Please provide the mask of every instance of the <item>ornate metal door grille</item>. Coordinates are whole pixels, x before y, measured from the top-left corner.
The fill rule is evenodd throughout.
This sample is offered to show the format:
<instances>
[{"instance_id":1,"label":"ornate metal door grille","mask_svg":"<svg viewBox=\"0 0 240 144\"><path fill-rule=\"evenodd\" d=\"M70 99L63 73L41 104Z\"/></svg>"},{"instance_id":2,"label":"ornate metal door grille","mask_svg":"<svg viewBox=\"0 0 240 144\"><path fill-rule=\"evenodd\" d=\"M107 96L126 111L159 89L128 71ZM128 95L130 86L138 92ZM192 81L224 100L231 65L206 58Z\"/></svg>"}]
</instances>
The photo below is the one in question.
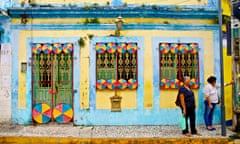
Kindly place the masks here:
<instances>
[{"instance_id":1,"label":"ornate metal door grille","mask_svg":"<svg viewBox=\"0 0 240 144\"><path fill-rule=\"evenodd\" d=\"M71 111L73 100L73 59L73 44L32 44L32 56L33 60L32 62L33 66L32 71L33 80L32 78L33 94L33 108L37 107L40 104L42 108L44 105L49 106L51 110L49 111L47 116L51 116L51 119L61 123L65 123L64 119L68 121L71 119L71 113L73 112L68 111L69 117L63 117L64 113L62 112L67 106ZM36 121L40 123L45 123L42 115L42 121L37 119ZM36 109L33 113L33 119L36 114ZM54 113L56 107L59 112ZM54 114L58 116L54 117ZM51 115L49 114L51 111ZM61 118L57 118L61 116ZM61 106L61 111L60 109Z\"/></svg>"}]
</instances>

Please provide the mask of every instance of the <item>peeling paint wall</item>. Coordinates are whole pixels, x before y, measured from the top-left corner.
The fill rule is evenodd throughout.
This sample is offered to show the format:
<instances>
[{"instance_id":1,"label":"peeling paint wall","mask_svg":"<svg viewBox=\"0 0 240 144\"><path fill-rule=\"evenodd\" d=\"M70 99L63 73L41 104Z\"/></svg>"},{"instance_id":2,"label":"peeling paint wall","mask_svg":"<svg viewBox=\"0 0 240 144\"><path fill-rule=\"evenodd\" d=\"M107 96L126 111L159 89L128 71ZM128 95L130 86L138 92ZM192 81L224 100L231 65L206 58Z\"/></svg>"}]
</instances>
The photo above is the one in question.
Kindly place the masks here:
<instances>
[{"instance_id":1,"label":"peeling paint wall","mask_svg":"<svg viewBox=\"0 0 240 144\"><path fill-rule=\"evenodd\" d=\"M9 22L7 21L2 21L2 27L4 31L1 32L1 41L0 60L0 122L9 122L11 119L11 59L12 53L10 41L9 36L10 35L9 30Z\"/></svg>"},{"instance_id":2,"label":"peeling paint wall","mask_svg":"<svg viewBox=\"0 0 240 144\"><path fill-rule=\"evenodd\" d=\"M43 4L77 4L81 3L86 4L92 4L96 3L101 4L106 4L108 1L109 3L112 2L117 1L121 3L134 4L143 4L147 1L143 0L137 0L139 1L133 0L97 0L99 1L93 0L66 0L33 0L34 3ZM206 5L208 4L208 0L200 0L202 1L196 0L187 0L189 1L181 0L177 0L171 1L173 0L168 1L150 0L148 2L148 4L153 4L170 5ZM18 0L19 3L24 2L28 2L25 0Z\"/></svg>"},{"instance_id":3,"label":"peeling paint wall","mask_svg":"<svg viewBox=\"0 0 240 144\"><path fill-rule=\"evenodd\" d=\"M155 5L170 6L181 6L186 7L190 6L199 7L217 7L217 0L171 0L166 0L162 1L156 0L151 0L146 3L146 1L144 0L137 0L139 1L133 0L97 0L99 1L93 0L47 0L31 0L32 5L33 4L42 5L62 5L77 6L75 5L84 6L121 6L126 7L139 6L152 5L157 6ZM11 7L26 7L30 5L28 1L29 0L5 0L8 5L11 5Z\"/></svg>"},{"instance_id":4,"label":"peeling paint wall","mask_svg":"<svg viewBox=\"0 0 240 144\"><path fill-rule=\"evenodd\" d=\"M148 4L155 4L170 5L206 5L208 4L208 0L186 0L188 1L184 0L173 0L175 1L171 0L164 1L154 0L148 0ZM123 0L123 3L134 4L145 4L146 2L146 0L137 0L139 1L133 0Z\"/></svg>"}]
</instances>

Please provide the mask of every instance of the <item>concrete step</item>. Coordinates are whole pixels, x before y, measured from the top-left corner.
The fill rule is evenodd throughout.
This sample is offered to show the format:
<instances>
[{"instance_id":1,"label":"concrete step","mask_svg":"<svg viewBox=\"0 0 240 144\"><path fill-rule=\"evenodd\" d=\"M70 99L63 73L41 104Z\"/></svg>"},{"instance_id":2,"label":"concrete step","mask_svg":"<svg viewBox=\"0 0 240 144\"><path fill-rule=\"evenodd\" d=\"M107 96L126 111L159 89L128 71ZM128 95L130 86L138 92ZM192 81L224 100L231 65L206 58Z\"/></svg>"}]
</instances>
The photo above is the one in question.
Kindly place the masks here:
<instances>
[{"instance_id":1,"label":"concrete step","mask_svg":"<svg viewBox=\"0 0 240 144\"><path fill-rule=\"evenodd\" d=\"M0 136L0 144L234 144L234 141L231 141L227 138L76 138L70 137L66 138L54 137L22 137L4 136Z\"/></svg>"}]
</instances>

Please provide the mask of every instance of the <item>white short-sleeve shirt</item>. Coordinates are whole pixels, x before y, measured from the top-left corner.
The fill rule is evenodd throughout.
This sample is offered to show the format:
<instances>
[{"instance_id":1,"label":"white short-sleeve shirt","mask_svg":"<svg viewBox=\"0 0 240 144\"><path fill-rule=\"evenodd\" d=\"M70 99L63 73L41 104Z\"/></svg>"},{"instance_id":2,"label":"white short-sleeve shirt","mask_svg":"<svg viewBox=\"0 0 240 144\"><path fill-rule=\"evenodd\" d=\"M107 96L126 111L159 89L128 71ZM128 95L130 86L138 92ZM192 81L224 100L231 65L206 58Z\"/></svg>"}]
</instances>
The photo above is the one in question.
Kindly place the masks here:
<instances>
[{"instance_id":1,"label":"white short-sleeve shirt","mask_svg":"<svg viewBox=\"0 0 240 144\"><path fill-rule=\"evenodd\" d=\"M206 97L209 97L211 102L212 103L218 103L218 88L220 88L220 86L219 85L213 86L211 84L207 84L204 89L204 95L205 95L204 99L206 100Z\"/></svg>"}]
</instances>

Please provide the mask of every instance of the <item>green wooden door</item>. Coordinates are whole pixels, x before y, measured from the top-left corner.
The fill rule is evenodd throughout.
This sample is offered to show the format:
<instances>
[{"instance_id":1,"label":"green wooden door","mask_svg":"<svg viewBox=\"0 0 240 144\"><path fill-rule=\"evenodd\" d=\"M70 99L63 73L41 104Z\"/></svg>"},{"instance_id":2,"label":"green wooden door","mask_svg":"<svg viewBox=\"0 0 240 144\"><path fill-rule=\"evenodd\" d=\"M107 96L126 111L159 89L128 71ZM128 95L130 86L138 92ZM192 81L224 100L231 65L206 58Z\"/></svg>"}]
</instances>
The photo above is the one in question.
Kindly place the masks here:
<instances>
[{"instance_id":1,"label":"green wooden door","mask_svg":"<svg viewBox=\"0 0 240 144\"><path fill-rule=\"evenodd\" d=\"M52 109L53 109L58 105L63 103L65 104L69 104L72 108L73 98L72 100L73 92L73 66L72 53L66 53L62 52L60 53L53 53L47 54L43 53L35 54L33 52L33 67L32 71L33 77L32 83L33 93L33 106L39 104L46 104Z\"/></svg>"}]
</instances>

